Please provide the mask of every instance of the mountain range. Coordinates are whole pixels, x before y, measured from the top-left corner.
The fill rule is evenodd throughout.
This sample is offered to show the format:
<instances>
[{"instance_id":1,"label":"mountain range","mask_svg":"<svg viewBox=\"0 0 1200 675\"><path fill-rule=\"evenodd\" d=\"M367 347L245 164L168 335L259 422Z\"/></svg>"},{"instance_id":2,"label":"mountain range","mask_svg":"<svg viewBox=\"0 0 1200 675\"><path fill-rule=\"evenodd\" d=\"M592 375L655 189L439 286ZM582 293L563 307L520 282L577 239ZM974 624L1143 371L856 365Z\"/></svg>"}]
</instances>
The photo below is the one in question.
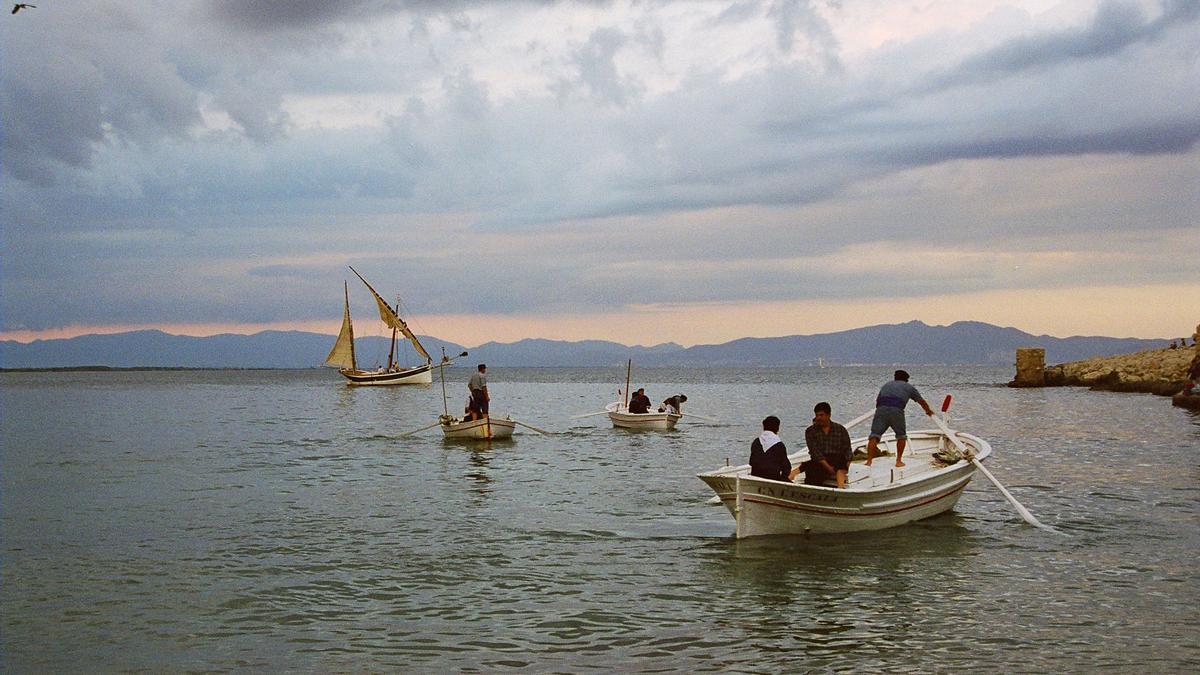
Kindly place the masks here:
<instances>
[{"instance_id":1,"label":"mountain range","mask_svg":"<svg viewBox=\"0 0 1200 675\"><path fill-rule=\"evenodd\" d=\"M609 341L589 340L572 342L530 338L511 343L490 342L471 348L424 335L419 339L436 358L443 348L448 356L470 351L469 362L509 367L601 367L622 365L630 358L641 366L783 366L881 364L957 364L1012 365L1017 347L1044 347L1047 365L1164 347L1170 340L1081 336L1063 338L1030 334L1014 328L967 321L941 326L912 321L900 324L886 324L822 334L761 338L743 338L720 344L708 344L685 347L670 342L653 346L629 346ZM0 341L0 369L103 367L120 368L307 368L320 366L333 343L333 336L299 331L266 331L251 335L224 334L206 337L179 336L152 330L30 342ZM361 367L372 367L387 360L388 340L380 336L356 339ZM407 354L399 360L416 365L419 361L406 344Z\"/></svg>"}]
</instances>

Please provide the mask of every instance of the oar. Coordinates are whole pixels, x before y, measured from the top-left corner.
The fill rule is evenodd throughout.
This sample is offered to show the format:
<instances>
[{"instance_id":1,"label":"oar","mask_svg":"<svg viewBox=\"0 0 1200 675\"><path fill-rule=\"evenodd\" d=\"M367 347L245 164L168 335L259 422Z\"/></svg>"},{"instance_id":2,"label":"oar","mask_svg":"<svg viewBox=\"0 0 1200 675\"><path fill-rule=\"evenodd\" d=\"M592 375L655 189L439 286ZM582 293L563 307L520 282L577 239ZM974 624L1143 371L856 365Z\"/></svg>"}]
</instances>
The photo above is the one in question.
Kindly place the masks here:
<instances>
[{"instance_id":1,"label":"oar","mask_svg":"<svg viewBox=\"0 0 1200 675\"><path fill-rule=\"evenodd\" d=\"M681 416L694 417L710 422L719 423L720 421L716 419L695 414L691 413L685 413L681 412L680 414Z\"/></svg>"},{"instance_id":2,"label":"oar","mask_svg":"<svg viewBox=\"0 0 1200 675\"><path fill-rule=\"evenodd\" d=\"M608 414L608 411L602 411L598 412L591 413L571 416L570 419L579 419L599 415L603 415Z\"/></svg>"},{"instance_id":3,"label":"oar","mask_svg":"<svg viewBox=\"0 0 1200 675\"><path fill-rule=\"evenodd\" d=\"M965 446L938 415L930 416L942 431L954 444L963 455L994 484L1012 505L1021 517L1029 524L1047 530L1056 531L1041 523L1001 484Z\"/></svg>"},{"instance_id":4,"label":"oar","mask_svg":"<svg viewBox=\"0 0 1200 675\"><path fill-rule=\"evenodd\" d=\"M401 434L398 436L403 437L417 433L425 430L430 429L441 424L441 422L439 421L424 427L407 432Z\"/></svg>"},{"instance_id":5,"label":"oar","mask_svg":"<svg viewBox=\"0 0 1200 675\"><path fill-rule=\"evenodd\" d=\"M515 424L527 428L545 435L553 435L553 433L538 428L531 425L526 424L516 420L512 420Z\"/></svg>"},{"instance_id":6,"label":"oar","mask_svg":"<svg viewBox=\"0 0 1200 675\"><path fill-rule=\"evenodd\" d=\"M843 425L847 430L861 423L874 416L876 410L871 410L858 417L851 421Z\"/></svg>"}]
</instances>

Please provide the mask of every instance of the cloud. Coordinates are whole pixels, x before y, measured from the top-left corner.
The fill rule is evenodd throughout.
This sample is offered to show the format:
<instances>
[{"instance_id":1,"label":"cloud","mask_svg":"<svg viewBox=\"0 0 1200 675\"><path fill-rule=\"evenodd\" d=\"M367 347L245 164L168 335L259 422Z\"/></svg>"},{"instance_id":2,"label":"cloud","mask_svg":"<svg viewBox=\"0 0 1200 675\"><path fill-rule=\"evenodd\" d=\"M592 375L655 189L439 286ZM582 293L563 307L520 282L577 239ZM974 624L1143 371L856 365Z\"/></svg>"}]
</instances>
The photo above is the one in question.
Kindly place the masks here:
<instances>
[{"instance_id":1,"label":"cloud","mask_svg":"<svg viewBox=\"0 0 1200 675\"><path fill-rule=\"evenodd\" d=\"M949 72L932 78L925 87L930 90L990 81L1034 69L1048 69L1065 62L1103 59L1117 54L1135 44L1153 42L1163 38L1169 30L1196 30L1187 26L1200 20L1200 4L1186 0L1166 0L1161 6L1161 14L1156 18L1147 18L1139 5L1115 0L1102 1L1089 24L1085 27L1018 37L965 59Z\"/></svg>"},{"instance_id":2,"label":"cloud","mask_svg":"<svg viewBox=\"0 0 1200 675\"><path fill-rule=\"evenodd\" d=\"M713 3L365 2L190 3L132 11L124 2L81 2L0 26L6 65L0 95L4 125L0 201L5 237L3 326L56 326L65 322L254 321L321 318L334 306L346 262L373 260L384 278L441 312L546 312L615 310L633 303L740 302L763 298L918 296L933 289L1031 288L1103 278L1099 264L1124 266L1123 278L1161 280L1172 265L1170 252L1121 255L1138 236L1178 238L1196 226L1200 100L1195 84L1197 3L1072 2L1073 13L1023 12L994 0L956 23L929 19L946 6L931 4L917 29L873 46L857 42L851 17L866 5L801 1ZM897 281L891 264L865 264L893 253L932 263ZM1009 263L1027 253L1040 262L1013 276Z\"/></svg>"}]
</instances>

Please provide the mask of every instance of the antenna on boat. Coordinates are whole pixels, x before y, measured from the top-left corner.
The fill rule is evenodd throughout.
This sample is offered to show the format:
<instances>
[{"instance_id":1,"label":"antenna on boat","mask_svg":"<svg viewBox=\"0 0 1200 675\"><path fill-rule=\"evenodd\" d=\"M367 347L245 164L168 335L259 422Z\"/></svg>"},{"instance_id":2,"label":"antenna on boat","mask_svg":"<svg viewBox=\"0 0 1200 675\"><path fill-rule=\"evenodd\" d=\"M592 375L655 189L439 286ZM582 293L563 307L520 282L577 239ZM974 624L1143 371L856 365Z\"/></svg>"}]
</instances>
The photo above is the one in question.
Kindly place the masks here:
<instances>
[{"instance_id":1,"label":"antenna on boat","mask_svg":"<svg viewBox=\"0 0 1200 675\"><path fill-rule=\"evenodd\" d=\"M443 396L444 414L448 417L448 406L445 385L444 370L449 360L445 353L445 349L443 345L441 348L442 354L442 363L440 368L439 366L439 371Z\"/></svg>"},{"instance_id":2,"label":"antenna on boat","mask_svg":"<svg viewBox=\"0 0 1200 675\"><path fill-rule=\"evenodd\" d=\"M628 410L629 394L630 385L631 369L631 364L633 360L629 359L627 365L627 380L624 395L625 409Z\"/></svg>"}]
</instances>

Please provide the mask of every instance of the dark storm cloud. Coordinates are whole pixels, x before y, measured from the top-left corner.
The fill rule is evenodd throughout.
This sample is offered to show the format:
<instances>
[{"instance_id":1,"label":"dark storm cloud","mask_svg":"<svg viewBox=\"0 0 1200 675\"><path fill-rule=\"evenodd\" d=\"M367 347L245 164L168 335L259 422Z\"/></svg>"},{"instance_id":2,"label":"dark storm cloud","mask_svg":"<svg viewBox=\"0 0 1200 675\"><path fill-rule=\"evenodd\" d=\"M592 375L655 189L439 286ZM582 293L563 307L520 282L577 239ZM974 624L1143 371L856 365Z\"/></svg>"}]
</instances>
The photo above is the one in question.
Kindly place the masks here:
<instances>
[{"instance_id":1,"label":"dark storm cloud","mask_svg":"<svg viewBox=\"0 0 1200 675\"><path fill-rule=\"evenodd\" d=\"M161 137L182 138L200 119L195 90L183 81L170 63L141 57L141 36L147 29L144 21L128 10L118 6L109 8L83 7L73 16L46 15L48 19L23 27L6 26L3 43L5 66L0 72L0 118L4 123L1 151L6 175L44 185L54 182L59 167L88 168L98 145L127 141L151 144ZM80 26L90 24L104 33L77 32Z\"/></svg>"},{"instance_id":2,"label":"dark storm cloud","mask_svg":"<svg viewBox=\"0 0 1200 675\"><path fill-rule=\"evenodd\" d=\"M465 2L429 0L425 1L417 0L212 0L211 7L212 17L235 28L254 31L303 29L339 21L362 22L378 16L388 15L407 10L422 11L450 11L471 3Z\"/></svg>"},{"instance_id":3,"label":"dark storm cloud","mask_svg":"<svg viewBox=\"0 0 1200 675\"><path fill-rule=\"evenodd\" d=\"M1043 156L1065 156L1102 153L1154 154L1181 153L1192 150L1200 139L1200 119L1142 127L1121 128L1099 133L1044 135L1031 134L982 141L953 143L942 146L928 145L911 148L894 148L883 155L894 164L928 165L957 159L1036 157Z\"/></svg>"},{"instance_id":4,"label":"dark storm cloud","mask_svg":"<svg viewBox=\"0 0 1200 675\"><path fill-rule=\"evenodd\" d=\"M1100 59L1117 54L1135 44L1157 41L1169 30L1198 30L1194 25L1200 17L1200 3L1195 0L1164 0L1161 15L1152 19L1147 17L1137 5L1115 0L1101 2L1088 27L1016 38L964 60L948 73L935 77L925 85L925 91L994 80L1033 69L1047 69L1067 61Z\"/></svg>"}]
</instances>

